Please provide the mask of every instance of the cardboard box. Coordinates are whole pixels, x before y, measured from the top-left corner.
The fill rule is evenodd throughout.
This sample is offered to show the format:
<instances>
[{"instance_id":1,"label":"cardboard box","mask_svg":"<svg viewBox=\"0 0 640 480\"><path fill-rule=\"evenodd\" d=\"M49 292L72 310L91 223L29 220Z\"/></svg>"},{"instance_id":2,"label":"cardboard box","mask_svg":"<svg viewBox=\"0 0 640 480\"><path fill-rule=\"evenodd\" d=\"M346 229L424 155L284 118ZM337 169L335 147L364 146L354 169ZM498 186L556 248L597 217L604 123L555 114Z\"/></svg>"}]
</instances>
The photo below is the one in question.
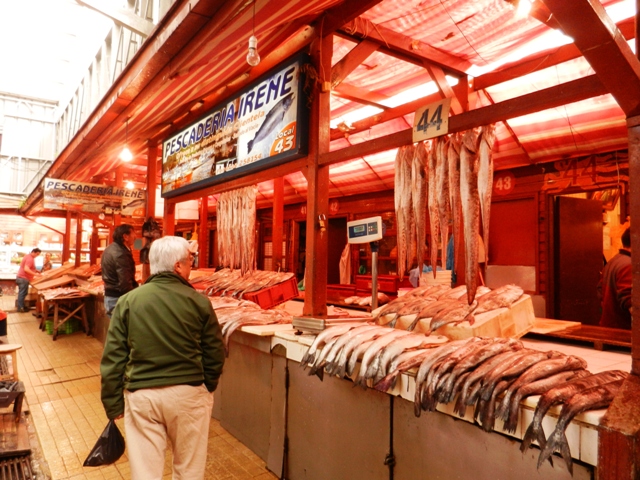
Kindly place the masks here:
<instances>
[{"instance_id":1,"label":"cardboard box","mask_svg":"<svg viewBox=\"0 0 640 480\"><path fill-rule=\"evenodd\" d=\"M520 338L534 328L535 318L531 297L525 294L509 308L502 308L476 315L474 325L469 325L469 322L463 322L458 325L446 325L438 329L435 334L443 335L453 340L469 338L476 336L493 337ZM396 324L396 328L405 329L413 322L415 315L408 315L399 318ZM426 333L429 329L430 319L421 319L415 327L414 332Z\"/></svg>"}]
</instances>

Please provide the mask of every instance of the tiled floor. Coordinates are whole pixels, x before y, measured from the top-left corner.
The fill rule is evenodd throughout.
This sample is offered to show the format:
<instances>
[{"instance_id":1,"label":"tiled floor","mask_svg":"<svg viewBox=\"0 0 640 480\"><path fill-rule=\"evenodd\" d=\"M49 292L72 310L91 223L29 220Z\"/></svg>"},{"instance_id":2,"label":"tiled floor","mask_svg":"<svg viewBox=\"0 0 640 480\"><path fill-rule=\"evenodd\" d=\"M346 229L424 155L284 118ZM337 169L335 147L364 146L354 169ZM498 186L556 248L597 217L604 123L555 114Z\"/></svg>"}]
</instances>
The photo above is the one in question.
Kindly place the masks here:
<instances>
[{"instance_id":1,"label":"tiled floor","mask_svg":"<svg viewBox=\"0 0 640 480\"><path fill-rule=\"evenodd\" d=\"M26 388L26 408L30 413L30 419L39 440L41 456L45 458L41 468L54 480L63 479L130 479L129 464L126 454L115 464L107 467L82 467L82 464L107 422L100 400L100 387L99 364L102 348L101 342L80 332L69 335L59 335L54 343L52 337L39 329L39 321L30 313L16 313L14 308L15 296L0 297L0 308L8 312L8 341L23 345L18 354L19 375ZM256 479L265 480L278 478L267 470L264 462L246 447L224 430L216 420L212 419L210 429L206 480ZM165 461L164 479L171 479L171 460L169 452ZM121 419L118 426L124 431Z\"/></svg>"}]
</instances>

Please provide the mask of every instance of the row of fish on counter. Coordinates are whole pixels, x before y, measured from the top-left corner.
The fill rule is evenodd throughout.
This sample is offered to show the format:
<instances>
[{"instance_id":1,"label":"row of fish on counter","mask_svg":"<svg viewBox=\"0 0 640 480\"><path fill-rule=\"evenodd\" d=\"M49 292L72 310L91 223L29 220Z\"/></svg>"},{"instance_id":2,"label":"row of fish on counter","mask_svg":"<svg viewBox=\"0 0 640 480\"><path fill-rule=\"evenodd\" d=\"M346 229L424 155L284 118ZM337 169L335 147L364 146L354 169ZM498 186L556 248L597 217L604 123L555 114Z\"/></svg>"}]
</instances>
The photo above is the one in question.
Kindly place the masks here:
<instances>
[{"instance_id":1,"label":"row of fish on counter","mask_svg":"<svg viewBox=\"0 0 640 480\"><path fill-rule=\"evenodd\" d=\"M237 269L224 268L217 271L209 273L208 272L191 278L190 281L196 290L203 292L208 296L230 296L238 298L242 298L245 293L249 293L273 286L291 279L295 274L291 272L280 272L261 270L254 270L243 274Z\"/></svg>"},{"instance_id":2,"label":"row of fish on counter","mask_svg":"<svg viewBox=\"0 0 640 480\"><path fill-rule=\"evenodd\" d=\"M419 287L375 310L371 313L378 324L395 327L400 318L412 316L407 330L413 331L420 321L428 322L428 333L433 332L445 325L457 325L467 321L471 326L481 314L503 308L508 308L523 296L523 291L521 287L514 285L505 285L492 290L484 286L477 287L473 300L469 305L467 301L468 287L463 285L453 288L446 284Z\"/></svg>"},{"instance_id":3,"label":"row of fish on counter","mask_svg":"<svg viewBox=\"0 0 640 480\"><path fill-rule=\"evenodd\" d=\"M270 309L264 310L257 304L251 301L238 299L228 296L215 296L209 298L221 326L226 355L228 356L230 339L231 335L240 327L254 325L287 324L292 323L292 316L284 310L278 309Z\"/></svg>"},{"instance_id":4,"label":"row of fish on counter","mask_svg":"<svg viewBox=\"0 0 640 480\"><path fill-rule=\"evenodd\" d=\"M556 451L560 453L571 473L572 460L565 432L570 421L578 414L587 410L608 407L628 374L621 371L609 371L593 374L586 370L586 362L583 358L554 351L544 352L524 347L521 341L512 339L473 337L469 339L450 341L444 336L433 336L385 327L368 322L335 326L325 330L316 337L301 361L302 368L310 367L309 372L323 378L323 372L343 378L351 377L356 385L366 388L368 384L383 392L394 388L401 373L415 368L415 390L414 407L416 416L420 416L421 411L434 411L439 403L447 404L456 400L454 412L463 418L469 408L473 408L473 418L486 431L493 430L496 418L504 420L503 430L514 432L518 423L520 402L526 397L540 395L533 420L526 433L521 446L523 452L536 440L541 448L537 468ZM552 406L563 404L555 430L546 439L542 426L542 419ZM355 371L359 360L361 368Z\"/></svg>"},{"instance_id":5,"label":"row of fish on counter","mask_svg":"<svg viewBox=\"0 0 640 480\"><path fill-rule=\"evenodd\" d=\"M491 196L493 184L493 166L492 151L495 140L495 125L489 125L482 128L435 138L431 140L399 148L395 160L394 198L397 228L398 274L402 279L409 270L415 257L418 266L422 266L425 258L426 224L428 214L430 230L430 264L435 278L437 271L438 249L442 247L442 269L449 237L449 223L453 226L454 251L458 253L463 237L465 250L465 278L468 304L472 303L476 293L479 261L486 262L488 258L478 259L479 241L484 241L485 256L488 252ZM484 235L480 236L480 219Z\"/></svg>"}]
</instances>

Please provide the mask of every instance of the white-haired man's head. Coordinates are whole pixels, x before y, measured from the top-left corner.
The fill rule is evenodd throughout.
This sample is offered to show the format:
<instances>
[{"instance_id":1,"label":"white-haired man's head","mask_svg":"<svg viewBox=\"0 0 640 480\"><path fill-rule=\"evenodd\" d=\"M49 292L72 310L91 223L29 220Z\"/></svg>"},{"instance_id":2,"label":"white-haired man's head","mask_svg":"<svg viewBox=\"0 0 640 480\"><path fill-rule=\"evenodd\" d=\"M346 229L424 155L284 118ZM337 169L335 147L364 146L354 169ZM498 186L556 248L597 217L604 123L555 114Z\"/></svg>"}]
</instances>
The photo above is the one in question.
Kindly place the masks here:
<instances>
[{"instance_id":1,"label":"white-haired man's head","mask_svg":"<svg viewBox=\"0 0 640 480\"><path fill-rule=\"evenodd\" d=\"M152 242L149 253L150 272L152 275L167 272L176 273L188 280L191 268L191 263L192 259L187 240L181 237L171 236L166 236Z\"/></svg>"}]
</instances>

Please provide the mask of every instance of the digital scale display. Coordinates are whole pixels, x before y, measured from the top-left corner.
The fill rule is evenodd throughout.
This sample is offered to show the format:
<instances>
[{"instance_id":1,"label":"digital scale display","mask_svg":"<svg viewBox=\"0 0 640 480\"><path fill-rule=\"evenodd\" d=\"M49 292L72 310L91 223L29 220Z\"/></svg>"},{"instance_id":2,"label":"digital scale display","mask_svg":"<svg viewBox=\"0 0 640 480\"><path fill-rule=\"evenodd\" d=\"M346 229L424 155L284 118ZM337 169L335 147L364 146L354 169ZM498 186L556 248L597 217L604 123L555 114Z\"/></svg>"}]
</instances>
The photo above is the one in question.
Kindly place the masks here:
<instances>
[{"instance_id":1,"label":"digital scale display","mask_svg":"<svg viewBox=\"0 0 640 480\"><path fill-rule=\"evenodd\" d=\"M378 231L378 225L374 221L370 223L357 225L349 227L349 237L354 238L360 237L368 235L375 235Z\"/></svg>"},{"instance_id":2,"label":"digital scale display","mask_svg":"<svg viewBox=\"0 0 640 480\"><path fill-rule=\"evenodd\" d=\"M348 243L365 243L379 240L383 237L381 217L373 217L370 218L352 221L347 223L348 229L347 231Z\"/></svg>"}]
</instances>

